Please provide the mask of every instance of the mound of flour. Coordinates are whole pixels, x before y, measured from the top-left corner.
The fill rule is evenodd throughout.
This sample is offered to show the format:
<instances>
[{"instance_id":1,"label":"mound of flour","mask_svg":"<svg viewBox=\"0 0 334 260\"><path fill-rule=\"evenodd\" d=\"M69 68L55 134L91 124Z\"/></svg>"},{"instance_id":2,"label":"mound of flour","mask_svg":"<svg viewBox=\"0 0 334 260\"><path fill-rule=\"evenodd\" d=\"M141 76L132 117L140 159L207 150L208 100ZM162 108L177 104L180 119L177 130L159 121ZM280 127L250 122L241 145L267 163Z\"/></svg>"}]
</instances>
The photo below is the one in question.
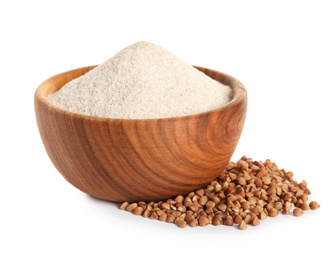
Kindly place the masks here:
<instances>
[{"instance_id":1,"label":"mound of flour","mask_svg":"<svg viewBox=\"0 0 334 260\"><path fill-rule=\"evenodd\" d=\"M167 50L157 45L146 42L138 42L118 52L111 58L84 75L69 82L58 91L48 96L49 101L59 108L81 114L109 118L132 119L142 119L165 118L184 116L208 111L219 108L230 101L232 96L232 89L212 79L177 57Z\"/></svg>"}]
</instances>

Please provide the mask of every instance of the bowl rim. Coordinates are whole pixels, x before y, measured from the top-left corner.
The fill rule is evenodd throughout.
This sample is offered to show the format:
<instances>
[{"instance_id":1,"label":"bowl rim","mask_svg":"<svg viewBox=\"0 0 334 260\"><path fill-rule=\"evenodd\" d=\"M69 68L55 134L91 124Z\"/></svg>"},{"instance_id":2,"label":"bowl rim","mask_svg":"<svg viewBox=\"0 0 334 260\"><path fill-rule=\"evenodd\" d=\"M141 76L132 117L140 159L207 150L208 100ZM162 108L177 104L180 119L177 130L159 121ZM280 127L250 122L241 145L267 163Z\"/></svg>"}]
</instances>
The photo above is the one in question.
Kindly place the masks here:
<instances>
[{"instance_id":1,"label":"bowl rim","mask_svg":"<svg viewBox=\"0 0 334 260\"><path fill-rule=\"evenodd\" d=\"M34 96L34 100L49 110L62 114L66 116L74 117L80 119L99 121L118 122L125 121L129 122L142 121L154 121L158 120L169 121L174 121L177 119L186 120L195 117L209 116L211 114L217 112L222 112L226 110L243 102L243 101L247 96L247 91L243 84L238 80L228 74L218 71L207 68L194 65L192 66L202 72L211 78L210 76L205 73L205 71L223 75L223 77L228 79L229 84L224 84L231 87L232 89L233 98L227 103L219 108L199 113L189 115L174 117L163 118L135 119L110 118L86 115L62 109L56 106L50 102L45 94L45 89L48 89L50 87L49 82L58 78L77 71L82 70L87 70L86 72L78 76L78 78L99 65L93 65L91 66L86 66L59 73L47 79L38 86L35 92ZM71 78L68 82L72 80Z\"/></svg>"}]
</instances>

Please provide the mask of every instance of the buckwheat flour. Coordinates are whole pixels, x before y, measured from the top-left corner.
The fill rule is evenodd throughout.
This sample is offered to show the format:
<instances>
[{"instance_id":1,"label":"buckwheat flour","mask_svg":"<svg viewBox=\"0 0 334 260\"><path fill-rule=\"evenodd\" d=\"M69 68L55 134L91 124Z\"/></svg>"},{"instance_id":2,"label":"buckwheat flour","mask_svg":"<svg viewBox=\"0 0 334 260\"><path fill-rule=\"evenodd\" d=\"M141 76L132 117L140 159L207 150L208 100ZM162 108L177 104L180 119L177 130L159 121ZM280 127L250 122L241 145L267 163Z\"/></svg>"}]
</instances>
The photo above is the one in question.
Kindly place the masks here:
<instances>
[{"instance_id":1,"label":"buckwheat flour","mask_svg":"<svg viewBox=\"0 0 334 260\"><path fill-rule=\"evenodd\" d=\"M81 114L101 117L127 119L143 119L166 118L190 115L217 109L230 101L232 96L232 89L212 79L177 57L172 53L157 45L146 42L137 42L119 52L108 60L84 75L69 82L58 91L48 96L49 101L59 108Z\"/></svg>"}]
</instances>

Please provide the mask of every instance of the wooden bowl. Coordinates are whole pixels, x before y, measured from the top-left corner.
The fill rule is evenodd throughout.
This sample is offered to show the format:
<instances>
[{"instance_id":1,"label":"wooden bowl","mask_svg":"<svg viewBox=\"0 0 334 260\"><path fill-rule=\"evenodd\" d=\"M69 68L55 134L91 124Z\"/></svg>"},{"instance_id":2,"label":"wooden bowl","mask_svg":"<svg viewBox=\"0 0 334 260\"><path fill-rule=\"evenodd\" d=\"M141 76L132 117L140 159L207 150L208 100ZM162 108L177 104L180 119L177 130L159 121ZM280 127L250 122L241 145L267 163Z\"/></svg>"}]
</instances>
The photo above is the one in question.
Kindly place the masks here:
<instances>
[{"instance_id":1,"label":"wooden bowl","mask_svg":"<svg viewBox=\"0 0 334 260\"><path fill-rule=\"evenodd\" d=\"M181 117L162 119L114 119L88 116L74 113L57 108L46 99L48 95L58 90L69 81L82 75L96 66L91 66L73 70L56 75L48 79L37 88L34 99L35 111L40 134L47 153L54 165L67 181L82 191L98 198L115 202L156 201L187 193L206 185L220 174L229 161L235 149L242 131L245 119L247 106L247 93L241 82L226 74L205 68L195 67L212 78L233 88L233 100L226 105L218 109L204 113Z\"/></svg>"}]
</instances>

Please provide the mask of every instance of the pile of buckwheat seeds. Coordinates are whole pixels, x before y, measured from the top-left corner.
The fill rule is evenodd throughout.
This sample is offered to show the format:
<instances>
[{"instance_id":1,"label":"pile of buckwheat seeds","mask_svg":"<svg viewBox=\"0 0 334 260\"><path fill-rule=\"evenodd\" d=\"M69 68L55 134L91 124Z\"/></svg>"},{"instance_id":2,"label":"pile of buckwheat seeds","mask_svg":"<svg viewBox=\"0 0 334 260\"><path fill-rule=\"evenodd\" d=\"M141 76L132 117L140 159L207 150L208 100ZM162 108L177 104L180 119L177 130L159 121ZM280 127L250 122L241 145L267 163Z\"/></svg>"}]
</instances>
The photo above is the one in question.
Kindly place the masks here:
<instances>
[{"instance_id":1,"label":"pile of buckwheat seeds","mask_svg":"<svg viewBox=\"0 0 334 260\"><path fill-rule=\"evenodd\" d=\"M293 174L291 171L287 172L283 169L279 169L276 164L267 159L264 163L260 161L254 161L250 158L243 157L238 161L229 163L219 177L213 181L208 185L185 196L180 195L173 199L169 199L165 201L144 203L146 202L131 203L125 202L121 205L120 209L129 211L147 218L154 219L170 223L175 223L179 228L184 228L188 225L192 227L199 226L205 226L209 224L216 225L222 225L233 226L235 223L239 229L245 230L249 224L255 226L260 225L260 220L264 220L268 217L276 217L280 212L283 214L291 214L297 217L301 216L307 209L315 210L321 206L315 201L307 203L308 197L311 193L305 180L299 183L293 179Z\"/></svg>"}]
</instances>

